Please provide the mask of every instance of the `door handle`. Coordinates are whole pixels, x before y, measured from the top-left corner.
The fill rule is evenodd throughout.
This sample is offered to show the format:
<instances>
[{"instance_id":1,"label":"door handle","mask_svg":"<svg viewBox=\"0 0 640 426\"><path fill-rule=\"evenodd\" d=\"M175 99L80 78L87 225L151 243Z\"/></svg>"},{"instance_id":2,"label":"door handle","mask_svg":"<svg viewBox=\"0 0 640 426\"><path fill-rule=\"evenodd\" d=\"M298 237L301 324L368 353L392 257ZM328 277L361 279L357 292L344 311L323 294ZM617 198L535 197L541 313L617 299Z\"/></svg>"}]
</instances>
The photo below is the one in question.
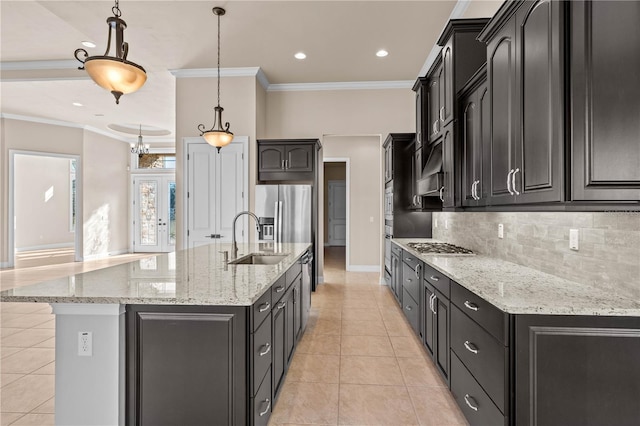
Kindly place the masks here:
<instances>
[{"instance_id":1,"label":"door handle","mask_svg":"<svg viewBox=\"0 0 640 426\"><path fill-rule=\"evenodd\" d=\"M445 187L444 186L440 188L439 193L439 197L442 202L444 202L444 197L443 195Z\"/></svg>"}]
</instances>

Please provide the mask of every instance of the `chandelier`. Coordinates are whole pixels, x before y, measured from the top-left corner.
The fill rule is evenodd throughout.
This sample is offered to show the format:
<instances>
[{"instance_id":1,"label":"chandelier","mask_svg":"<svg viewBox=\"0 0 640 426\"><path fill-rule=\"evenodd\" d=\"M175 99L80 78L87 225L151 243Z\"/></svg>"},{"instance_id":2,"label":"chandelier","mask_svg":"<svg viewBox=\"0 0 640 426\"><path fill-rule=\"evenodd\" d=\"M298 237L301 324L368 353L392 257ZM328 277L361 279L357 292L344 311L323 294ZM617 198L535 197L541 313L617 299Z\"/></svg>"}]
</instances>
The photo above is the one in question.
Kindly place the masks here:
<instances>
[{"instance_id":1,"label":"chandelier","mask_svg":"<svg viewBox=\"0 0 640 426\"><path fill-rule=\"evenodd\" d=\"M229 131L230 123L226 122L223 127L222 113L224 109L220 105L220 17L226 13L225 9L218 7L214 7L212 11L218 17L218 34L217 41L218 45L217 56L217 77L218 75L217 86L218 103L214 110L214 122L212 128L206 131L203 124L198 124L198 129L205 140L212 146L216 147L219 153L221 147L228 145L233 140L233 133Z\"/></svg>"},{"instance_id":2,"label":"chandelier","mask_svg":"<svg viewBox=\"0 0 640 426\"><path fill-rule=\"evenodd\" d=\"M74 55L77 60L83 64L78 69L85 69L94 82L114 95L117 105L122 95L137 91L146 82L147 76L143 67L127 60L128 48L128 43L124 42L124 31L126 27L125 21L120 18L119 0L115 0L115 5L112 9L114 16L106 19L109 26L109 31L106 51L103 56L88 56L87 50L80 48L75 50ZM108 56L111 46L112 32L115 32L115 56ZM82 52L84 59L78 57Z\"/></svg>"},{"instance_id":3,"label":"chandelier","mask_svg":"<svg viewBox=\"0 0 640 426\"><path fill-rule=\"evenodd\" d=\"M133 154L137 154L138 158L142 158L143 155L149 153L149 147L144 145L142 136L141 131L141 124L140 127L138 139L138 140L137 144L131 146L131 153Z\"/></svg>"}]
</instances>

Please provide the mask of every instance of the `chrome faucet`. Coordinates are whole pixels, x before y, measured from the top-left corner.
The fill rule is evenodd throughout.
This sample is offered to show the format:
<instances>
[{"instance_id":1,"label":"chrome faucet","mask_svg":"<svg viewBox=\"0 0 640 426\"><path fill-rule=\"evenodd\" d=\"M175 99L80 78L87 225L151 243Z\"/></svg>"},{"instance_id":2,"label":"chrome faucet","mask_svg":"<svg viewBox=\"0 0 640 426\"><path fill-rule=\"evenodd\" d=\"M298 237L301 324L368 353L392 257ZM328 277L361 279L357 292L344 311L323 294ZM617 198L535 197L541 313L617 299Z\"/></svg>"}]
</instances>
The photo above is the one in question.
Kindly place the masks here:
<instances>
[{"instance_id":1,"label":"chrome faucet","mask_svg":"<svg viewBox=\"0 0 640 426\"><path fill-rule=\"evenodd\" d=\"M256 229L259 233L259 218L253 213L249 211L241 211L234 217L232 225L232 255L234 259L236 259L238 250L236 240L236 223L238 218L242 215L246 214L254 218L256 225Z\"/></svg>"}]
</instances>

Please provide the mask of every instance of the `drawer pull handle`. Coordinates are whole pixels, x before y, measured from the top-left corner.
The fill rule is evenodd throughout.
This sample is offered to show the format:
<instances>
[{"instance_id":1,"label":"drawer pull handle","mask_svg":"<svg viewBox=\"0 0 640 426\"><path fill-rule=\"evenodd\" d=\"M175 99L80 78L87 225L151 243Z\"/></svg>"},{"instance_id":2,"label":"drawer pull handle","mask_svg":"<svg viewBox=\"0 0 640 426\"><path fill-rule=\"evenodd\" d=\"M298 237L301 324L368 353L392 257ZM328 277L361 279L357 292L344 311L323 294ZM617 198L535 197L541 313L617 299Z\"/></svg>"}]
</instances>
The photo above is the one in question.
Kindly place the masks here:
<instances>
[{"instance_id":1,"label":"drawer pull handle","mask_svg":"<svg viewBox=\"0 0 640 426\"><path fill-rule=\"evenodd\" d=\"M410 282L414 281L410 278L407 278L406 281L410 283Z\"/></svg>"},{"instance_id":2,"label":"drawer pull handle","mask_svg":"<svg viewBox=\"0 0 640 426\"><path fill-rule=\"evenodd\" d=\"M284 291L285 287L284 286L283 286L276 287L276 293L282 293L280 292Z\"/></svg>"},{"instance_id":3,"label":"drawer pull handle","mask_svg":"<svg viewBox=\"0 0 640 426\"><path fill-rule=\"evenodd\" d=\"M435 276L431 275L433 276L430 276L430 279L434 281L439 281L439 277Z\"/></svg>"},{"instance_id":4,"label":"drawer pull handle","mask_svg":"<svg viewBox=\"0 0 640 426\"><path fill-rule=\"evenodd\" d=\"M265 415L269 412L271 407L271 403L270 399L267 398L265 401L262 401L267 403L267 406L264 411L260 412L259 415L261 417Z\"/></svg>"},{"instance_id":5,"label":"drawer pull handle","mask_svg":"<svg viewBox=\"0 0 640 426\"><path fill-rule=\"evenodd\" d=\"M465 301L464 304L465 307L469 309L474 311L478 311L479 309L477 305L471 302L467 301Z\"/></svg>"},{"instance_id":6,"label":"drawer pull handle","mask_svg":"<svg viewBox=\"0 0 640 426\"><path fill-rule=\"evenodd\" d=\"M464 397L465 402L472 410L477 411L478 411L478 407L476 401L468 394L467 393ZM472 402L473 400L473 404ZM475 406L474 404L475 402Z\"/></svg>"},{"instance_id":7,"label":"drawer pull handle","mask_svg":"<svg viewBox=\"0 0 640 426\"><path fill-rule=\"evenodd\" d=\"M404 308L408 311L411 311L412 309L413 308L409 305L408 305Z\"/></svg>"},{"instance_id":8,"label":"drawer pull handle","mask_svg":"<svg viewBox=\"0 0 640 426\"><path fill-rule=\"evenodd\" d=\"M413 259L408 257L404 259L408 261L410 262L414 260Z\"/></svg>"},{"instance_id":9,"label":"drawer pull handle","mask_svg":"<svg viewBox=\"0 0 640 426\"><path fill-rule=\"evenodd\" d=\"M420 264L416 265L416 266L414 271L417 279L419 280L420 278L421 266Z\"/></svg>"},{"instance_id":10,"label":"drawer pull handle","mask_svg":"<svg viewBox=\"0 0 640 426\"><path fill-rule=\"evenodd\" d=\"M465 341L464 344L465 348L469 351L475 354L479 353L477 348L474 344L469 342L470 341Z\"/></svg>"},{"instance_id":11,"label":"drawer pull handle","mask_svg":"<svg viewBox=\"0 0 640 426\"><path fill-rule=\"evenodd\" d=\"M268 301L267 303L260 305L259 312L263 312L267 311L270 307L270 303Z\"/></svg>"},{"instance_id":12,"label":"drawer pull handle","mask_svg":"<svg viewBox=\"0 0 640 426\"><path fill-rule=\"evenodd\" d=\"M285 307L286 305L286 301L283 301L281 302L277 305L278 310L279 309L281 309Z\"/></svg>"},{"instance_id":13,"label":"drawer pull handle","mask_svg":"<svg viewBox=\"0 0 640 426\"><path fill-rule=\"evenodd\" d=\"M268 343L267 343L261 347L266 349L260 351L259 354L260 358L261 357L269 353L271 349L271 345Z\"/></svg>"}]
</instances>

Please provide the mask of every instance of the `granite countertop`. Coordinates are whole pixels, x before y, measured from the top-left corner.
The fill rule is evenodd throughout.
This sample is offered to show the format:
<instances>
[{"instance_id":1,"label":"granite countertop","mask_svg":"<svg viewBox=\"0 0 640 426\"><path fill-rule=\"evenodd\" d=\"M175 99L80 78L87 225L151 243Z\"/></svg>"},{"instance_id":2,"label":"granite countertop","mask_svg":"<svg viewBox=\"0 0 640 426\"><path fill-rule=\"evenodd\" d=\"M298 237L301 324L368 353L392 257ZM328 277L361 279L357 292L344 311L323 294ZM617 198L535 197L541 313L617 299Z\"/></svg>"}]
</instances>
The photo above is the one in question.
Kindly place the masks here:
<instances>
[{"instance_id":1,"label":"granite countertop","mask_svg":"<svg viewBox=\"0 0 640 426\"><path fill-rule=\"evenodd\" d=\"M584 315L617 316L640 316L640 303L636 301L613 294L590 285L565 279L527 267L506 261L481 255L431 255L421 254L406 245L410 242L444 242L432 239L392 239L393 242L461 285L505 312L512 314Z\"/></svg>"},{"instance_id":2,"label":"granite countertop","mask_svg":"<svg viewBox=\"0 0 640 426\"><path fill-rule=\"evenodd\" d=\"M209 245L158 255L102 269L4 291L0 293L0 300L8 302L79 303L112 304L160 304L183 305L223 305L250 306L286 271L311 247L310 243L276 243L238 244L238 257L248 253L287 254L283 261L273 265L225 265L221 251L231 251L231 243L214 243Z\"/></svg>"}]
</instances>

